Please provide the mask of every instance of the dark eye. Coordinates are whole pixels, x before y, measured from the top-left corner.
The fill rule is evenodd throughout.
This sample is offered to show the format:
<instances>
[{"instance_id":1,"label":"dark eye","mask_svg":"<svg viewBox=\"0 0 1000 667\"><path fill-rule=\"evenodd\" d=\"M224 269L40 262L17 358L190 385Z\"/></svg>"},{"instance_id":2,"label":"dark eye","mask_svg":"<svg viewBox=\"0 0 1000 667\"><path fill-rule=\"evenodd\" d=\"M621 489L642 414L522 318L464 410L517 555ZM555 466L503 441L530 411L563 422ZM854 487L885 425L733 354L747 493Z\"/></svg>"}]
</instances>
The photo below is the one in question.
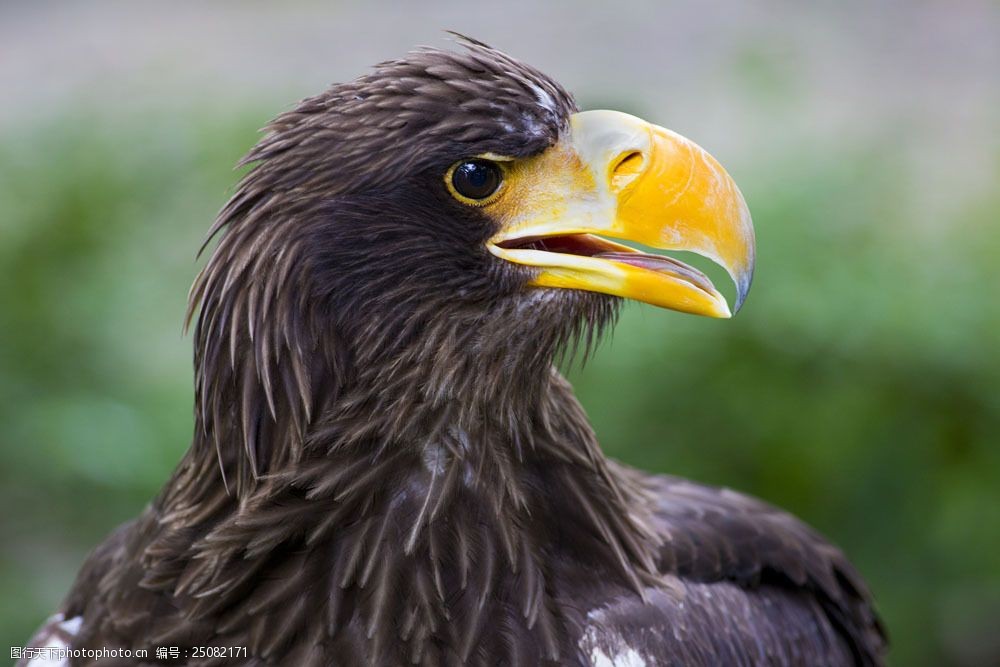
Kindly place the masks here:
<instances>
[{"instance_id":1,"label":"dark eye","mask_svg":"<svg viewBox=\"0 0 1000 667\"><path fill-rule=\"evenodd\" d=\"M471 159L459 163L452 172L452 185L455 191L463 197L473 200L479 200L486 199L498 189L502 180L502 171L495 163L482 159Z\"/></svg>"}]
</instances>

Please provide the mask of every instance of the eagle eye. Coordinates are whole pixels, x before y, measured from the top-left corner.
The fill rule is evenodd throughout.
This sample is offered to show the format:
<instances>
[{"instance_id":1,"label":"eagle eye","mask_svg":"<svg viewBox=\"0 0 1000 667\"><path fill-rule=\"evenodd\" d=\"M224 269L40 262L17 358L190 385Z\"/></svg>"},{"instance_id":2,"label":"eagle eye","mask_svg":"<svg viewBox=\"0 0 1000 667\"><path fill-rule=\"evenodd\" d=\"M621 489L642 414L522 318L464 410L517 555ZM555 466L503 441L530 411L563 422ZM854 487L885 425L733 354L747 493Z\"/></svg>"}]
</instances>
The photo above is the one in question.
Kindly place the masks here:
<instances>
[{"instance_id":1,"label":"eagle eye","mask_svg":"<svg viewBox=\"0 0 1000 667\"><path fill-rule=\"evenodd\" d=\"M478 158L460 161L450 170L450 183L452 191L462 200L468 203L482 203L498 190L503 180L503 173L499 165L489 160Z\"/></svg>"}]
</instances>

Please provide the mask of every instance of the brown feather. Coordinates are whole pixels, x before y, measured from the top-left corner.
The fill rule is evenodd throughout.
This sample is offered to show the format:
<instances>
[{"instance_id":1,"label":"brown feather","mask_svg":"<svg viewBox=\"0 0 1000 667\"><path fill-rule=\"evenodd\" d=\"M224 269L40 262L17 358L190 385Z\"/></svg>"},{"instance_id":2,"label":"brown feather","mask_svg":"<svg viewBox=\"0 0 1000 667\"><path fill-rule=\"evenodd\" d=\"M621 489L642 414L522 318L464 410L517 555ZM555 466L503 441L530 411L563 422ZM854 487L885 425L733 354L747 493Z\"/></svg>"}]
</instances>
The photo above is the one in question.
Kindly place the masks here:
<instances>
[{"instance_id":1,"label":"brown feather","mask_svg":"<svg viewBox=\"0 0 1000 667\"><path fill-rule=\"evenodd\" d=\"M250 654L225 665L346 664L589 664L616 641L626 641L656 664L880 664L884 638L863 583L839 552L790 516L741 496L667 478L647 477L606 460L570 387L551 365L561 355L586 355L618 312L615 299L590 293L529 289L530 270L495 259L482 247L497 223L450 199L441 176L457 159L489 152L519 157L541 153L563 135L576 104L560 86L535 70L478 42L466 40L464 53L423 50L304 101L272 122L242 164L253 165L209 232L218 242L191 290L187 321L195 324L195 431L192 447L144 515L115 532L87 561L63 608L66 617L83 616L76 647L182 645L246 646Z\"/></svg>"}]
</instances>

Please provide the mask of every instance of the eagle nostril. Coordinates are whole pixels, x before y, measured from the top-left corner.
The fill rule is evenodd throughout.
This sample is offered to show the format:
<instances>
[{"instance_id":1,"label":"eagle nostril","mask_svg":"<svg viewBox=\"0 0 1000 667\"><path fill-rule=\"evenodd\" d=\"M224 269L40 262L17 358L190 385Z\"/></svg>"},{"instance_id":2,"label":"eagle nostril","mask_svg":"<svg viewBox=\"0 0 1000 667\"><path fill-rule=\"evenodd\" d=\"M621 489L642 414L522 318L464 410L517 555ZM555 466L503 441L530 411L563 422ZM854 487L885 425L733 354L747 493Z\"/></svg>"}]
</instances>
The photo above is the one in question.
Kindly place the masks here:
<instances>
[{"instance_id":1,"label":"eagle nostril","mask_svg":"<svg viewBox=\"0 0 1000 667\"><path fill-rule=\"evenodd\" d=\"M610 181L613 191L620 191L635 179L641 171L644 161L642 153L637 150L622 153L612 168Z\"/></svg>"}]
</instances>

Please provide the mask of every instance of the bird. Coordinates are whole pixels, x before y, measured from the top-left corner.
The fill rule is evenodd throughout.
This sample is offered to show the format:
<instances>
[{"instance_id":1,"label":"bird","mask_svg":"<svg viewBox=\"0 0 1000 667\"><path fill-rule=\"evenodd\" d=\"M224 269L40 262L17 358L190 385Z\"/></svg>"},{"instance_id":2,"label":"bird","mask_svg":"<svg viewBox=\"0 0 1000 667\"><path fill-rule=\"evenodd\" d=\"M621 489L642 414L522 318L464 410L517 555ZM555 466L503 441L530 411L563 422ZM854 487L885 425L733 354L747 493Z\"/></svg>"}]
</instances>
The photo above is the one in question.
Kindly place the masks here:
<instances>
[{"instance_id":1,"label":"bird","mask_svg":"<svg viewBox=\"0 0 1000 667\"><path fill-rule=\"evenodd\" d=\"M41 665L45 646L73 654L73 664L312 665L574 665L584 666L881 665L886 657L887 636L866 583L839 548L791 514L736 491L636 469L607 457L557 362L592 351L628 299L683 313L727 319L742 306L752 281L756 241L747 203L731 176L701 147L679 134L620 111L582 110L555 80L496 48L456 33L457 47L420 48L305 100L275 118L240 164L249 167L208 233L205 264L190 290L187 323L193 327L195 395L193 441L172 475L141 515L113 531L87 558L64 602L29 642L37 651L21 665ZM703 272L666 254L669 250L698 253L724 268L736 286L732 306Z\"/></svg>"}]
</instances>

